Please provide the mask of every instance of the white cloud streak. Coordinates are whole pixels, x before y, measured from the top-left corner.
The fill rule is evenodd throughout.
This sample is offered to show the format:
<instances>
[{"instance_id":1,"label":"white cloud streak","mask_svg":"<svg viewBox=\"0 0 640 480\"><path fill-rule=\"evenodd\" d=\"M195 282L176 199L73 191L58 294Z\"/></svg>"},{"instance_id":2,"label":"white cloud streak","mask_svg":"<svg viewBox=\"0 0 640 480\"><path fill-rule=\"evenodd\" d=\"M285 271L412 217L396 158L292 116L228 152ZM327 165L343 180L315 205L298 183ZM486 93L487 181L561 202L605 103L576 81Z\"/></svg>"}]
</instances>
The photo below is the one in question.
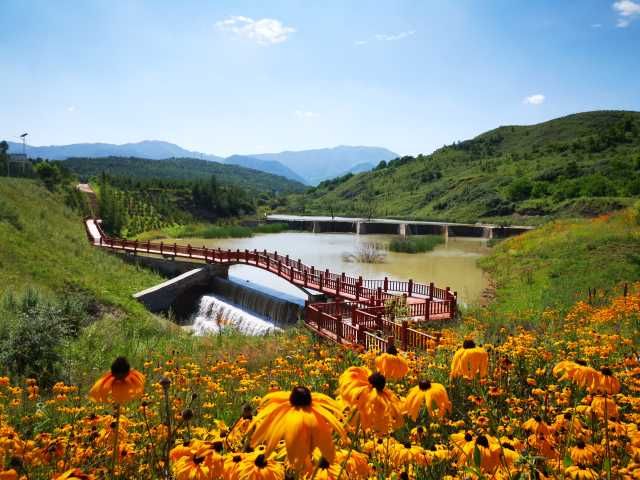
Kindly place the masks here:
<instances>
[{"instance_id":1,"label":"white cloud streak","mask_svg":"<svg viewBox=\"0 0 640 480\"><path fill-rule=\"evenodd\" d=\"M295 110L294 114L297 118L304 119L309 119L318 117L319 115L318 113L310 111L299 110Z\"/></svg>"},{"instance_id":2,"label":"white cloud streak","mask_svg":"<svg viewBox=\"0 0 640 480\"><path fill-rule=\"evenodd\" d=\"M255 20L249 17L241 16L232 16L216 23L216 28L222 31L230 32L239 37L254 41L261 45L271 45L281 43L286 41L292 33L296 32L295 28L284 25L281 21L274 19L266 18Z\"/></svg>"},{"instance_id":3,"label":"white cloud streak","mask_svg":"<svg viewBox=\"0 0 640 480\"><path fill-rule=\"evenodd\" d=\"M414 30L409 30L407 31L400 32L396 34L375 34L375 38L380 41L396 41L404 39L411 36L417 32Z\"/></svg>"},{"instance_id":4,"label":"white cloud streak","mask_svg":"<svg viewBox=\"0 0 640 480\"><path fill-rule=\"evenodd\" d=\"M625 28L629 26L631 22L639 18L640 18L640 3L632 0L620 0L613 3L613 9L617 12L618 16L617 23L617 27L621 28Z\"/></svg>"},{"instance_id":5,"label":"white cloud streak","mask_svg":"<svg viewBox=\"0 0 640 480\"><path fill-rule=\"evenodd\" d=\"M524 99L523 103L533 105L538 105L543 104L546 98L545 95L541 94L535 94L528 96Z\"/></svg>"}]
</instances>

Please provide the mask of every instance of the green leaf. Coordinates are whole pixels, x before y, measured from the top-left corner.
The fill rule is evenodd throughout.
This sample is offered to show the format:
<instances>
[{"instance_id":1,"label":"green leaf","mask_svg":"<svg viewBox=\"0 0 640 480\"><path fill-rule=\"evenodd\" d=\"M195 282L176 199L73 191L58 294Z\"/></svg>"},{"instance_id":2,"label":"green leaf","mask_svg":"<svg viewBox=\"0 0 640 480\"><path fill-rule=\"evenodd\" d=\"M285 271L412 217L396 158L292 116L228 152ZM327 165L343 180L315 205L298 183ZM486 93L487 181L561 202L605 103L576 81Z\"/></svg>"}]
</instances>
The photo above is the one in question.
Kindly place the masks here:
<instances>
[{"instance_id":1,"label":"green leaf","mask_svg":"<svg viewBox=\"0 0 640 480\"><path fill-rule=\"evenodd\" d=\"M563 460L563 464L565 468L566 468L572 465L572 461L569 455L566 455Z\"/></svg>"},{"instance_id":2,"label":"green leaf","mask_svg":"<svg viewBox=\"0 0 640 480\"><path fill-rule=\"evenodd\" d=\"M477 468L481 468L482 455L477 445L475 445L474 448L473 459L474 457L474 463Z\"/></svg>"}]
</instances>

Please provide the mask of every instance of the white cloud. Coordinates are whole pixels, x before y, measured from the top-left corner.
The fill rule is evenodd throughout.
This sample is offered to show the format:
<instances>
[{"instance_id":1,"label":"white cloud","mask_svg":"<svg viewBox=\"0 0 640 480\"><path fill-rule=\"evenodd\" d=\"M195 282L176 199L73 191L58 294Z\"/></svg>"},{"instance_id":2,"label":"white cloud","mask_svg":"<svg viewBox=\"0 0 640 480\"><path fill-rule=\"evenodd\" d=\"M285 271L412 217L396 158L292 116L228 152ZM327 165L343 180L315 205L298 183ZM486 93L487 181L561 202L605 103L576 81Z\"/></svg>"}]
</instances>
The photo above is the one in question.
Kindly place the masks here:
<instances>
[{"instance_id":1,"label":"white cloud","mask_svg":"<svg viewBox=\"0 0 640 480\"><path fill-rule=\"evenodd\" d=\"M286 26L280 21L275 19L265 18L257 20L243 16L232 16L216 23L216 27L220 30L230 32L240 37L254 41L262 45L266 45L282 43L288 39L290 34L294 33L297 29Z\"/></svg>"},{"instance_id":2,"label":"white cloud","mask_svg":"<svg viewBox=\"0 0 640 480\"><path fill-rule=\"evenodd\" d=\"M630 25L631 22L639 18L640 18L640 5L637 1L629 0L620 0L613 3L613 9L617 12L618 16L617 27L624 28Z\"/></svg>"},{"instance_id":3,"label":"white cloud","mask_svg":"<svg viewBox=\"0 0 640 480\"><path fill-rule=\"evenodd\" d=\"M304 119L308 119L318 117L319 115L318 113L310 111L299 110L295 110L294 114L297 118Z\"/></svg>"},{"instance_id":4,"label":"white cloud","mask_svg":"<svg viewBox=\"0 0 640 480\"><path fill-rule=\"evenodd\" d=\"M71 113L75 111L76 109L77 108L73 105L69 105L71 106L66 107L66 111Z\"/></svg>"},{"instance_id":5,"label":"white cloud","mask_svg":"<svg viewBox=\"0 0 640 480\"><path fill-rule=\"evenodd\" d=\"M545 95L541 94L535 94L528 96L524 99L524 103L526 104L537 105L544 103L545 99Z\"/></svg>"},{"instance_id":6,"label":"white cloud","mask_svg":"<svg viewBox=\"0 0 640 480\"><path fill-rule=\"evenodd\" d=\"M375 38L380 41L395 41L404 39L413 35L416 33L415 30L410 30L406 31L400 32L396 34L379 34L375 35Z\"/></svg>"},{"instance_id":7,"label":"white cloud","mask_svg":"<svg viewBox=\"0 0 640 480\"><path fill-rule=\"evenodd\" d=\"M366 40L358 40L353 43L357 46L359 46L364 45L368 43Z\"/></svg>"}]
</instances>

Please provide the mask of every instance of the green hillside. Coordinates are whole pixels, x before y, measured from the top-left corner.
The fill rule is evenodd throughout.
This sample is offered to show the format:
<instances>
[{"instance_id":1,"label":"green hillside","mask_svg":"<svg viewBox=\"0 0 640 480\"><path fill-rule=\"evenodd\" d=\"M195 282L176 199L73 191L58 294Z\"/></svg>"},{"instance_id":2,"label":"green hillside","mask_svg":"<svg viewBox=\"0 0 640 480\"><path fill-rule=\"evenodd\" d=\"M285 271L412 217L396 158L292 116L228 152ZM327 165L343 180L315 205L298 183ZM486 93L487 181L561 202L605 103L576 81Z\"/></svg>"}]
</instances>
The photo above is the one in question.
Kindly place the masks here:
<instances>
[{"instance_id":1,"label":"green hillside","mask_svg":"<svg viewBox=\"0 0 640 480\"><path fill-rule=\"evenodd\" d=\"M640 112L599 111L576 114L531 126L504 126L480 135L473 139L446 146L429 155L407 156L379 164L373 171L326 181L302 194L291 195L286 203L276 209L281 212L291 213L394 217L473 222L480 220L510 223L537 223L552 217L594 215L630 204L632 199L640 194Z\"/></svg>"},{"instance_id":2,"label":"green hillside","mask_svg":"<svg viewBox=\"0 0 640 480\"><path fill-rule=\"evenodd\" d=\"M102 158L72 158L62 161L65 166L85 181L104 172L113 177L124 177L134 180L145 180L149 179L164 180L208 180L213 174L221 184L228 184L260 192L276 192L280 193L303 192L306 187L301 183L279 176L235 165L230 165L204 160L189 158L154 160L131 157L106 157Z\"/></svg>"}]
</instances>

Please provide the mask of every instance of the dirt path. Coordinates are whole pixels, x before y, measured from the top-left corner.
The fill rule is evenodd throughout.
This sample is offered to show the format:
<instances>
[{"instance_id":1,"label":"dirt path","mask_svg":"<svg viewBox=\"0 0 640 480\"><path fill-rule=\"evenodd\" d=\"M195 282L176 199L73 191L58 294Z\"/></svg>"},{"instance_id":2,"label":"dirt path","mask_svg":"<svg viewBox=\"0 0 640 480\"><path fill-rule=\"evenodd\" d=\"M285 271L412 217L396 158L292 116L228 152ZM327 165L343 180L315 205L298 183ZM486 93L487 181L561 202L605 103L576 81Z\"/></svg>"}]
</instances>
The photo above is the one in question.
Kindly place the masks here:
<instances>
[{"instance_id":1,"label":"dirt path","mask_svg":"<svg viewBox=\"0 0 640 480\"><path fill-rule=\"evenodd\" d=\"M90 185L86 183L79 183L76 188L82 193L85 194L93 217L99 216L98 202L96 193L92 189Z\"/></svg>"}]
</instances>

